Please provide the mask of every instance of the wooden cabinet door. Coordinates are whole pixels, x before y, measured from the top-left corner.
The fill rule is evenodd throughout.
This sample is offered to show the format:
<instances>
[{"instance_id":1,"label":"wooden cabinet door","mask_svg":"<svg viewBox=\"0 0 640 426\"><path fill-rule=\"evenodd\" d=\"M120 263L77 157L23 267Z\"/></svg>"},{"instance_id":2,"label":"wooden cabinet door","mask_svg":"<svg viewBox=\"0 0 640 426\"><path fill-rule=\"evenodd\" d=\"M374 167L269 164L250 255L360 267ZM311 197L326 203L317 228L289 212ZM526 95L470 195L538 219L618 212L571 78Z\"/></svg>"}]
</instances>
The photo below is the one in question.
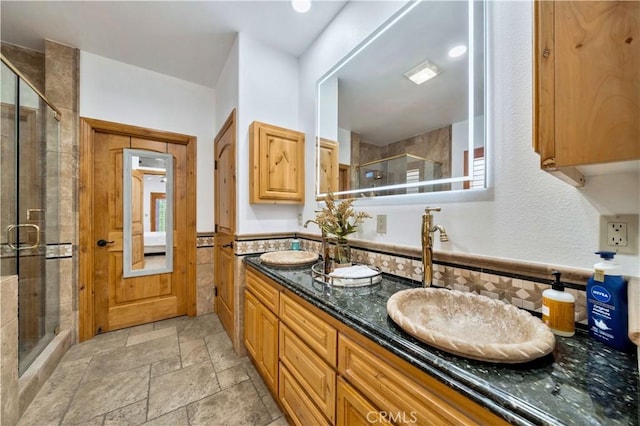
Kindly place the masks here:
<instances>
[{"instance_id":1,"label":"wooden cabinet door","mask_svg":"<svg viewBox=\"0 0 640 426\"><path fill-rule=\"evenodd\" d=\"M244 342L247 350L253 359L257 361L259 358L259 337L258 332L259 306L260 304L250 291L245 291L244 312Z\"/></svg>"},{"instance_id":2,"label":"wooden cabinet door","mask_svg":"<svg viewBox=\"0 0 640 426\"><path fill-rule=\"evenodd\" d=\"M541 1L535 3L536 34L535 135L534 145L540 154L543 168L555 168L640 159L640 1Z\"/></svg>"},{"instance_id":3,"label":"wooden cabinet door","mask_svg":"<svg viewBox=\"0 0 640 426\"><path fill-rule=\"evenodd\" d=\"M278 389L278 338L279 324L277 316L270 311L249 291L245 291L245 313L244 338L247 349L253 359L265 382L275 395Z\"/></svg>"},{"instance_id":4,"label":"wooden cabinet door","mask_svg":"<svg viewBox=\"0 0 640 426\"><path fill-rule=\"evenodd\" d=\"M250 203L260 203L304 204L304 149L305 137L303 133L255 121L250 125L250 163L251 167L250 186Z\"/></svg>"},{"instance_id":5,"label":"wooden cabinet door","mask_svg":"<svg viewBox=\"0 0 640 426\"><path fill-rule=\"evenodd\" d=\"M279 322L277 317L265 307L261 305L258 330L259 330L260 364L265 375L265 381L274 394L278 391L278 362Z\"/></svg>"}]
</instances>

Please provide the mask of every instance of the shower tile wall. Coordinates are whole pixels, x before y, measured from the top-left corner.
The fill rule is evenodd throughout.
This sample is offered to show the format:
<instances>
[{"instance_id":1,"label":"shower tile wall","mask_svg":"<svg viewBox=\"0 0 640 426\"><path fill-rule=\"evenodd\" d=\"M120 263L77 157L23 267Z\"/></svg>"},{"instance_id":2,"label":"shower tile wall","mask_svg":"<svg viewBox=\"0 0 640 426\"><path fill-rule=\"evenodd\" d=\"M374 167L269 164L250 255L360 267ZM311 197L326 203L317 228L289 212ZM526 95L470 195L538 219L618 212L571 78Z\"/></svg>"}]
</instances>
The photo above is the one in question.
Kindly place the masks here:
<instances>
[{"instance_id":1,"label":"shower tile wall","mask_svg":"<svg viewBox=\"0 0 640 426\"><path fill-rule=\"evenodd\" d=\"M58 194L59 194L59 243L67 246L72 243L72 253L68 253L68 249L59 257L60 289L60 329L71 329L73 342L77 342L77 329L78 313L77 308L77 244L78 214L76 197L78 176L78 145L79 83L79 50L47 39L45 43L44 64L46 72L44 94L61 112L59 145L58 149L60 170Z\"/></svg>"},{"instance_id":2,"label":"shower tile wall","mask_svg":"<svg viewBox=\"0 0 640 426\"><path fill-rule=\"evenodd\" d=\"M196 273L197 293L197 315L201 315L213 312L214 310L214 238L212 234L206 233L198 233L197 240L197 269Z\"/></svg>"},{"instance_id":3,"label":"shower tile wall","mask_svg":"<svg viewBox=\"0 0 640 426\"><path fill-rule=\"evenodd\" d=\"M16 423L19 417L18 393L18 348L15 343L18 339L17 301L18 297L18 280L16 275L0 277L0 392L0 425L11 425Z\"/></svg>"},{"instance_id":4,"label":"shower tile wall","mask_svg":"<svg viewBox=\"0 0 640 426\"><path fill-rule=\"evenodd\" d=\"M0 47L1 52L13 65L17 67L24 76L43 94L45 90L45 69L44 71L45 56L43 53L5 43L2 43Z\"/></svg>"}]
</instances>

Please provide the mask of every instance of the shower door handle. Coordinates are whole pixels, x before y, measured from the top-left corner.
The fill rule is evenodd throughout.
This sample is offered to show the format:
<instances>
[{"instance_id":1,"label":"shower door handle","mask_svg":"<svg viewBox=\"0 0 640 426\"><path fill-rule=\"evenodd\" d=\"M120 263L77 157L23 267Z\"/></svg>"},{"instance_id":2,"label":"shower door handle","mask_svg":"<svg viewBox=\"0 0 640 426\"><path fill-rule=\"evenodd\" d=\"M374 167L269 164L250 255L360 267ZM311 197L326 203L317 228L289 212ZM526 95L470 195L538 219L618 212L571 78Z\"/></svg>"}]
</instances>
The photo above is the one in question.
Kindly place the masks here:
<instances>
[{"instance_id":1,"label":"shower door handle","mask_svg":"<svg viewBox=\"0 0 640 426\"><path fill-rule=\"evenodd\" d=\"M15 251L37 249L40 245L40 226L33 224L19 224L17 225L9 225L6 230L7 234L7 244L9 248ZM31 228L35 229L36 235L36 240L34 244L27 246L22 247L19 242L14 241L12 237L14 230L20 228Z\"/></svg>"}]
</instances>

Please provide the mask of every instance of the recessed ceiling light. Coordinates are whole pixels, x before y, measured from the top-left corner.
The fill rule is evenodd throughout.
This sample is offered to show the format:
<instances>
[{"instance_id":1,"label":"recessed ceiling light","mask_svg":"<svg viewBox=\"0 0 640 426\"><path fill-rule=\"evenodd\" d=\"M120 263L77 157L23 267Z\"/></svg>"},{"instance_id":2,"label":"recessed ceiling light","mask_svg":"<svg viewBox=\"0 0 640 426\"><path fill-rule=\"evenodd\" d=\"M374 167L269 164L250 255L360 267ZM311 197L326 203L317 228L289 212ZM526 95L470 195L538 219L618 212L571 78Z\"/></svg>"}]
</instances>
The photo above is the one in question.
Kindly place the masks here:
<instances>
[{"instance_id":1,"label":"recessed ceiling light","mask_svg":"<svg viewBox=\"0 0 640 426\"><path fill-rule=\"evenodd\" d=\"M458 57L466 53L467 49L468 48L464 45L460 45L453 47L448 53L449 56L453 58Z\"/></svg>"},{"instance_id":2,"label":"recessed ceiling light","mask_svg":"<svg viewBox=\"0 0 640 426\"><path fill-rule=\"evenodd\" d=\"M416 84L421 84L434 77L440 73L440 69L436 65L429 62L430 61L425 61L404 74L406 77Z\"/></svg>"},{"instance_id":3,"label":"recessed ceiling light","mask_svg":"<svg viewBox=\"0 0 640 426\"><path fill-rule=\"evenodd\" d=\"M294 10L299 13L305 13L309 11L311 7L311 0L291 0L291 5Z\"/></svg>"}]
</instances>

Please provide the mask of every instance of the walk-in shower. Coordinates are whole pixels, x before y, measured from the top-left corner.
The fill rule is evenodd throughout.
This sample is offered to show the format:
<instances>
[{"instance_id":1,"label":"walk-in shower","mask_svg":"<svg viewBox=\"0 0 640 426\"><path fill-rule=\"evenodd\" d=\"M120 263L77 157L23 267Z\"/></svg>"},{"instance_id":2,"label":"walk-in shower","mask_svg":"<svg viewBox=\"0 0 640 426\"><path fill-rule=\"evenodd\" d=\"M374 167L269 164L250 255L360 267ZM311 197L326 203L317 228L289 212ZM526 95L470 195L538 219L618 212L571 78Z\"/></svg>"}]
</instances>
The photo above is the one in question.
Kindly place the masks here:
<instances>
[{"instance_id":1,"label":"walk-in shower","mask_svg":"<svg viewBox=\"0 0 640 426\"><path fill-rule=\"evenodd\" d=\"M59 331L59 261L56 252L59 242L59 148L59 114L20 73L2 56L1 75L1 91L0 208L0 277L18 275L18 370L22 374Z\"/></svg>"}]
</instances>

